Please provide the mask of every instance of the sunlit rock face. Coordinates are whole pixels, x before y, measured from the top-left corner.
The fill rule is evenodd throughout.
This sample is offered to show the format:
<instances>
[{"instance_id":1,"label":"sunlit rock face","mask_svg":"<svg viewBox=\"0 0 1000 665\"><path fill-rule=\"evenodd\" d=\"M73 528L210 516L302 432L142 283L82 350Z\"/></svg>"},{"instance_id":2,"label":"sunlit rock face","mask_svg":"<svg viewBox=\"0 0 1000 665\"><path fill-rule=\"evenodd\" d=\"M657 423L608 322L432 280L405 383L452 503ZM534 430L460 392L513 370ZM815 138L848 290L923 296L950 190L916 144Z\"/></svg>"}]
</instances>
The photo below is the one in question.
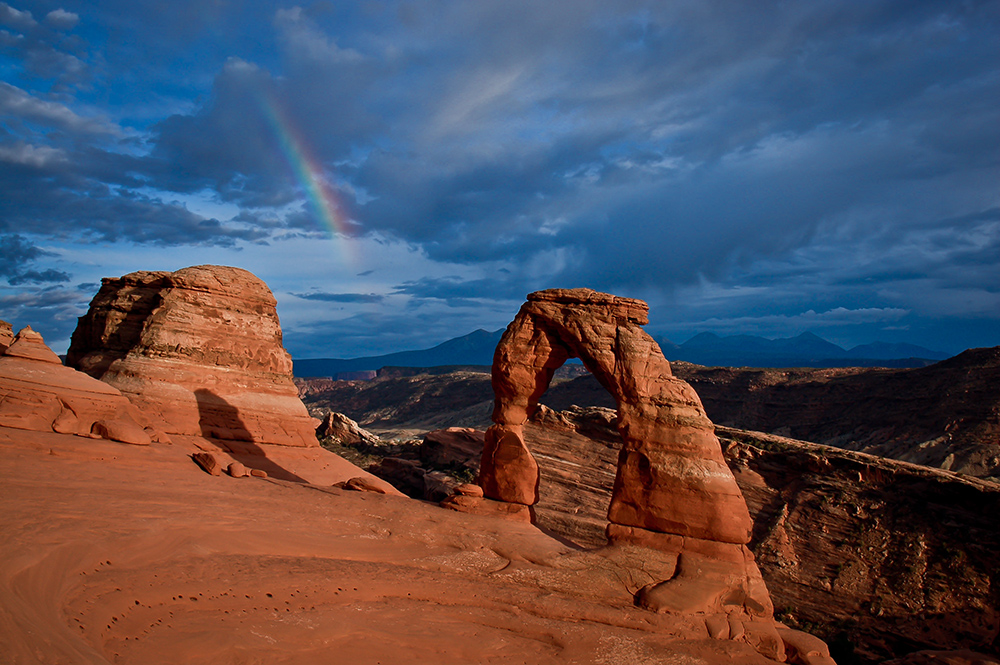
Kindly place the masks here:
<instances>
[{"instance_id":1,"label":"sunlit rock face","mask_svg":"<svg viewBox=\"0 0 1000 665\"><path fill-rule=\"evenodd\" d=\"M116 389L85 374L63 365L56 354L46 345L40 334L27 327L19 332L0 356L0 392L4 396L0 403L0 426L26 430L90 436L141 445L150 443L150 433L139 423L144 421L138 410Z\"/></svg>"},{"instance_id":2,"label":"sunlit rock face","mask_svg":"<svg viewBox=\"0 0 1000 665\"><path fill-rule=\"evenodd\" d=\"M292 382L292 361L283 346L275 299L265 283L244 269L218 266L195 266L172 272L137 271L119 278L106 278L73 335L66 363L118 388L166 433L293 446L316 446L315 428Z\"/></svg>"},{"instance_id":3,"label":"sunlit rock face","mask_svg":"<svg viewBox=\"0 0 1000 665\"><path fill-rule=\"evenodd\" d=\"M617 426L622 442L608 515L607 535L610 542L650 548L671 562L669 578L638 591L636 602L655 611L736 615L748 620L762 619L765 628L774 609L748 547L752 524L744 499L722 454L718 439L695 391L675 376L655 341L641 327L648 322L648 307L645 302L582 289L557 289L531 293L497 346L491 377L495 394L494 425L487 431L479 481L487 499L532 507L539 499L539 468L524 440L524 425L538 409L538 402L558 368L569 358L579 358L613 397L618 405ZM767 643L777 643L771 629L757 628L757 637Z\"/></svg>"},{"instance_id":4,"label":"sunlit rock face","mask_svg":"<svg viewBox=\"0 0 1000 665\"><path fill-rule=\"evenodd\" d=\"M12 329L12 324L6 321L0 320L0 354L7 349L14 340L14 335Z\"/></svg>"}]
</instances>

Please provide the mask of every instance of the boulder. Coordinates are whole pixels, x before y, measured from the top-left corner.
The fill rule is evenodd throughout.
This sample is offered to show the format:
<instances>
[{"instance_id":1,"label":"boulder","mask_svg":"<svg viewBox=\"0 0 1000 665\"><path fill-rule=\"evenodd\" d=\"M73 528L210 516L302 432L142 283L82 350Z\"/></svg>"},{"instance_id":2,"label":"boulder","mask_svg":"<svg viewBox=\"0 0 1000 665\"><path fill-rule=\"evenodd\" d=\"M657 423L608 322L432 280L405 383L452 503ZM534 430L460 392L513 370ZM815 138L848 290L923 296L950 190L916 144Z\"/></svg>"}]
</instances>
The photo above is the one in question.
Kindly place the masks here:
<instances>
[{"instance_id":1,"label":"boulder","mask_svg":"<svg viewBox=\"0 0 1000 665\"><path fill-rule=\"evenodd\" d=\"M191 455L193 461L206 472L216 476L221 475L221 465L218 460L213 454L204 452L198 452Z\"/></svg>"},{"instance_id":2,"label":"boulder","mask_svg":"<svg viewBox=\"0 0 1000 665\"><path fill-rule=\"evenodd\" d=\"M40 334L27 327L20 331L0 357L0 390L4 396L0 403L0 426L37 431L100 437L122 442L143 445L150 443L150 434L141 423L145 423L143 416L118 390L85 374L64 366L54 352L46 346Z\"/></svg>"},{"instance_id":3,"label":"boulder","mask_svg":"<svg viewBox=\"0 0 1000 665\"><path fill-rule=\"evenodd\" d=\"M74 331L66 363L120 390L165 433L292 446L318 446L313 424L292 383L292 360L284 348L273 295L264 283L246 270L217 266L196 266L172 272L134 272L119 278L107 278Z\"/></svg>"},{"instance_id":4,"label":"boulder","mask_svg":"<svg viewBox=\"0 0 1000 665\"><path fill-rule=\"evenodd\" d=\"M321 438L331 438L343 445L352 445L360 443L374 444L380 441L379 437L360 427L358 423L343 414L331 411L326 416L316 430L316 435Z\"/></svg>"},{"instance_id":5,"label":"boulder","mask_svg":"<svg viewBox=\"0 0 1000 665\"><path fill-rule=\"evenodd\" d=\"M144 428L136 423L128 415L114 420L103 419L95 421L91 429L91 433L110 440L137 445L148 445L152 442L150 436Z\"/></svg>"},{"instance_id":6,"label":"boulder","mask_svg":"<svg viewBox=\"0 0 1000 665\"><path fill-rule=\"evenodd\" d=\"M425 467L434 468L464 468L478 470L479 462L483 450L485 433L476 429L464 427L450 427L443 430L437 430L429 432L425 435L419 451L421 461Z\"/></svg>"},{"instance_id":7,"label":"boulder","mask_svg":"<svg viewBox=\"0 0 1000 665\"><path fill-rule=\"evenodd\" d=\"M380 494L388 494L393 488L383 481L377 478L371 477L354 477L342 483L335 485L347 490Z\"/></svg>"},{"instance_id":8,"label":"boulder","mask_svg":"<svg viewBox=\"0 0 1000 665\"><path fill-rule=\"evenodd\" d=\"M241 463L237 461L232 461L227 467L227 472L231 477L238 478L246 477L251 475L245 466Z\"/></svg>"}]
</instances>

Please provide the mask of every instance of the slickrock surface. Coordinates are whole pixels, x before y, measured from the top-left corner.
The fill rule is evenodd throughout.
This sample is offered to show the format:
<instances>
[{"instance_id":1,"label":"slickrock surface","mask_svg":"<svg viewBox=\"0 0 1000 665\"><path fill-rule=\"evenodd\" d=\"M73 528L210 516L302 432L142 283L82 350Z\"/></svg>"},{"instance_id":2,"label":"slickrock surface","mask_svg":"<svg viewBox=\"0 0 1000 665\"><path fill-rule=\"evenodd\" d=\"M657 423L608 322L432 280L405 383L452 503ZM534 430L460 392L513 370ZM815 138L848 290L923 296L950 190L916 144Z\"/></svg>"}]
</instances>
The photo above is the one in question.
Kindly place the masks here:
<instances>
[{"instance_id":1,"label":"slickrock surface","mask_svg":"<svg viewBox=\"0 0 1000 665\"><path fill-rule=\"evenodd\" d=\"M122 442L142 445L150 443L150 434L136 421L143 422L141 414L118 390L85 374L64 366L54 352L45 345L41 335L27 327L21 331L0 357L0 425L13 428L108 438Z\"/></svg>"},{"instance_id":2,"label":"slickrock surface","mask_svg":"<svg viewBox=\"0 0 1000 665\"><path fill-rule=\"evenodd\" d=\"M333 474L303 457L323 449L269 446L281 462L305 478L326 474L325 486L268 479L209 476L192 462L186 437L171 446L132 447L62 435L0 428L0 534L0 640L3 662L143 665L249 663L310 665L399 663L438 665L446 663L625 665L704 664L768 665L745 641L711 638L703 618L657 615L632 606L632 592L652 578L639 551L623 547L602 552L578 552L527 525L455 512L396 496L334 489L329 485L363 475L354 467Z\"/></svg>"},{"instance_id":3,"label":"slickrock surface","mask_svg":"<svg viewBox=\"0 0 1000 665\"><path fill-rule=\"evenodd\" d=\"M118 388L166 433L205 436L219 439L293 446L316 446L315 426L297 395L291 376L292 362L284 348L273 295L262 281L243 269L215 266L196 266L172 272L135 272L116 279L107 278L74 332L66 363Z\"/></svg>"}]
</instances>

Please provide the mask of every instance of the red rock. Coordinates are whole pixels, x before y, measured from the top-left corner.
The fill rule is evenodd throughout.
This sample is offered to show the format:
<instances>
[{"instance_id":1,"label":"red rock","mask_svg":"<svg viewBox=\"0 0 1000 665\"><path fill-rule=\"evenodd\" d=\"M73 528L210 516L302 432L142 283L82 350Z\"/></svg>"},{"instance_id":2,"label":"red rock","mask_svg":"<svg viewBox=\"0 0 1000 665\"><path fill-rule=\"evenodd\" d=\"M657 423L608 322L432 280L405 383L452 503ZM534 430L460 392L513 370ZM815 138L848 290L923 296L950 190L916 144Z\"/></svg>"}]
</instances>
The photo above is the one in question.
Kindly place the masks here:
<instances>
[{"instance_id":1,"label":"red rock","mask_svg":"<svg viewBox=\"0 0 1000 665\"><path fill-rule=\"evenodd\" d=\"M116 279L106 279L74 333L66 363L119 389L167 434L204 436L221 439L293 446L317 446L313 424L292 383L292 362L281 342L281 331L275 308L276 301L266 285L246 270L217 266L197 266L173 272L135 272Z\"/></svg>"},{"instance_id":2,"label":"red rock","mask_svg":"<svg viewBox=\"0 0 1000 665\"><path fill-rule=\"evenodd\" d=\"M316 429L316 435L321 438L331 438L343 445L352 445L360 443L376 443L380 441L379 437L360 427L358 423L343 414L330 411Z\"/></svg>"},{"instance_id":3,"label":"red rock","mask_svg":"<svg viewBox=\"0 0 1000 665\"><path fill-rule=\"evenodd\" d=\"M19 332L14 340L4 352L7 357L19 358L54 364L62 365L61 361L57 355L45 345L41 335L27 326Z\"/></svg>"},{"instance_id":4,"label":"red rock","mask_svg":"<svg viewBox=\"0 0 1000 665\"><path fill-rule=\"evenodd\" d=\"M828 645L818 638L808 633L787 628L781 625L777 626L779 635L784 644L786 657L786 662L798 665L837 665L830 655Z\"/></svg>"},{"instance_id":5,"label":"red rock","mask_svg":"<svg viewBox=\"0 0 1000 665\"><path fill-rule=\"evenodd\" d=\"M147 445L151 444L151 438L144 428L126 416L118 419L110 420L98 420L92 425L91 432L107 439L135 445Z\"/></svg>"},{"instance_id":6,"label":"red rock","mask_svg":"<svg viewBox=\"0 0 1000 665\"><path fill-rule=\"evenodd\" d=\"M45 344L41 336L29 328L20 331L14 341L0 357L0 390L4 396L0 403L0 426L38 431L99 437L112 430L117 434L108 438L129 443L149 443L149 437L138 423L143 422L143 416L119 391L98 380L63 365L58 358ZM96 422L107 423L107 429L98 428L102 433L91 434Z\"/></svg>"},{"instance_id":7,"label":"red rock","mask_svg":"<svg viewBox=\"0 0 1000 665\"><path fill-rule=\"evenodd\" d=\"M249 473L252 477L263 478L268 478L266 471L258 469L250 469Z\"/></svg>"},{"instance_id":8,"label":"red rock","mask_svg":"<svg viewBox=\"0 0 1000 665\"><path fill-rule=\"evenodd\" d=\"M446 429L430 431L425 435L419 451L421 462L427 467L434 468L477 467L483 451L485 433L476 429L465 427L450 427Z\"/></svg>"},{"instance_id":9,"label":"red rock","mask_svg":"<svg viewBox=\"0 0 1000 665\"><path fill-rule=\"evenodd\" d=\"M14 335L12 329L12 325L8 322L0 320L0 353L3 353L10 345L14 340Z\"/></svg>"},{"instance_id":10,"label":"red rock","mask_svg":"<svg viewBox=\"0 0 1000 665\"><path fill-rule=\"evenodd\" d=\"M454 494L440 502L441 506L456 511L499 518L524 523L532 523L531 507L521 504L491 500L487 498L458 494Z\"/></svg>"},{"instance_id":11,"label":"red rock","mask_svg":"<svg viewBox=\"0 0 1000 665\"><path fill-rule=\"evenodd\" d=\"M487 432L480 479L487 497L531 506L538 501L538 469L524 443L523 427L550 382L554 371L571 357L580 357L618 404L618 428L624 441L608 517L612 522L691 537L743 544L749 541L751 521L740 490L726 464L712 425L691 386L673 376L657 344L639 327L648 321L648 307L644 302L581 289L553 290L532 293L499 342L494 360L493 384L496 397L493 419L496 424Z\"/></svg>"},{"instance_id":12,"label":"red rock","mask_svg":"<svg viewBox=\"0 0 1000 665\"><path fill-rule=\"evenodd\" d=\"M456 494L473 497L480 497L484 496L482 488L478 485L470 483L464 483L455 487L454 491Z\"/></svg>"},{"instance_id":13,"label":"red rock","mask_svg":"<svg viewBox=\"0 0 1000 665\"><path fill-rule=\"evenodd\" d=\"M227 472L231 477L238 478L249 476L250 474L245 466L241 463L237 461L232 461L227 467Z\"/></svg>"},{"instance_id":14,"label":"red rock","mask_svg":"<svg viewBox=\"0 0 1000 665\"><path fill-rule=\"evenodd\" d=\"M730 626L726 615L714 614L705 617L706 630L711 638L716 639L728 639L730 634Z\"/></svg>"},{"instance_id":15,"label":"red rock","mask_svg":"<svg viewBox=\"0 0 1000 665\"><path fill-rule=\"evenodd\" d=\"M356 477L350 479L343 483L343 488L348 490L365 492L369 492L381 494L386 494L387 490L374 479L362 477Z\"/></svg>"},{"instance_id":16,"label":"red rock","mask_svg":"<svg viewBox=\"0 0 1000 665\"><path fill-rule=\"evenodd\" d=\"M557 370L568 358L580 358L617 403L617 429L622 441L608 513L608 540L660 550L657 557L673 563L670 577L643 587L635 596L636 604L652 611L685 614L725 614L742 617L737 631L731 624L729 638L743 640L771 659L784 660L784 647L773 626L773 606L753 556L747 548L752 524L745 500L724 458L719 441L695 391L675 376L655 341L640 328L648 321L646 303L583 289L533 292L503 335L495 353L492 374L495 402L492 427L486 432L479 479L486 499L455 495L441 505L474 511L491 499L514 505L532 506L539 501L539 469L525 442L524 426L539 410L538 402ZM570 419L549 425L572 430Z\"/></svg>"},{"instance_id":17,"label":"red rock","mask_svg":"<svg viewBox=\"0 0 1000 665\"><path fill-rule=\"evenodd\" d=\"M221 475L221 466L216 457L212 453L199 452L192 454L191 457L203 470L212 475L216 476Z\"/></svg>"}]
</instances>

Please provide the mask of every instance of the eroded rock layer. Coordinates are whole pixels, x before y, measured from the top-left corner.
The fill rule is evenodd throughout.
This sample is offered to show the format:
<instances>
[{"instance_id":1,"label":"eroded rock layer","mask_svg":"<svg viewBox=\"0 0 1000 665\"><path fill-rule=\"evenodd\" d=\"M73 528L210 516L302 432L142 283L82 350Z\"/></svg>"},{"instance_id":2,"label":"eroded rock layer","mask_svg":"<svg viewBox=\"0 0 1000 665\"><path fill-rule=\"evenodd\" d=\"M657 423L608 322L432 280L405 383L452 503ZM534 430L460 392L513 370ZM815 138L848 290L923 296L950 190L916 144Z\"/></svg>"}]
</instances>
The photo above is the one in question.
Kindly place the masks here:
<instances>
[{"instance_id":1,"label":"eroded rock layer","mask_svg":"<svg viewBox=\"0 0 1000 665\"><path fill-rule=\"evenodd\" d=\"M134 272L119 278L107 278L74 332L66 363L118 388L162 429L168 433L294 446L316 446L315 425L298 397L291 378L292 360L284 348L273 295L264 283L246 270L217 266L196 266L173 272Z\"/></svg>"},{"instance_id":2,"label":"eroded rock layer","mask_svg":"<svg viewBox=\"0 0 1000 665\"><path fill-rule=\"evenodd\" d=\"M6 350L14 340L14 337L12 329L12 325L8 322L0 320L0 353Z\"/></svg>"},{"instance_id":3,"label":"eroded rock layer","mask_svg":"<svg viewBox=\"0 0 1000 665\"><path fill-rule=\"evenodd\" d=\"M141 445L150 443L150 434L139 422L143 421L141 414L118 390L85 374L64 366L54 352L46 346L40 334L27 327L20 332L0 357L0 426L34 431L63 433L104 438Z\"/></svg>"}]
</instances>

